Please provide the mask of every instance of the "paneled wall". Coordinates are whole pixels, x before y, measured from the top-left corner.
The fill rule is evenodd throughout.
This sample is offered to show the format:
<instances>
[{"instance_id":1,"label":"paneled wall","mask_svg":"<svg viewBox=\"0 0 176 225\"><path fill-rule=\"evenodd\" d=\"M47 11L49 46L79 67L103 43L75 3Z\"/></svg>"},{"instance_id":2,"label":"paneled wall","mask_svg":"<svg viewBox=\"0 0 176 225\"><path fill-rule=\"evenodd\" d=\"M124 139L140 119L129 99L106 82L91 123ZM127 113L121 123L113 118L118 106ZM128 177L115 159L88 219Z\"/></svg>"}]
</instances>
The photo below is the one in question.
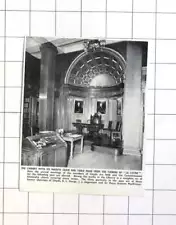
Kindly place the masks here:
<instances>
[{"instance_id":1,"label":"paneled wall","mask_svg":"<svg viewBox=\"0 0 176 225\"><path fill-rule=\"evenodd\" d=\"M64 128L64 130L72 130L76 128L71 124L77 120L81 120L84 123L88 123L90 119L90 116L97 112L97 101L106 101L106 114L102 114L102 120L104 124L104 127L108 127L108 125L109 121L113 121L113 125L115 129L116 123L121 117L117 115L117 98L92 98L90 97L84 98L72 96L65 96L63 92L62 92L60 96L57 100L56 108L57 112L57 121L56 128ZM84 102L83 105L83 113L75 113L74 110L75 104L75 100L81 100Z\"/></svg>"}]
</instances>

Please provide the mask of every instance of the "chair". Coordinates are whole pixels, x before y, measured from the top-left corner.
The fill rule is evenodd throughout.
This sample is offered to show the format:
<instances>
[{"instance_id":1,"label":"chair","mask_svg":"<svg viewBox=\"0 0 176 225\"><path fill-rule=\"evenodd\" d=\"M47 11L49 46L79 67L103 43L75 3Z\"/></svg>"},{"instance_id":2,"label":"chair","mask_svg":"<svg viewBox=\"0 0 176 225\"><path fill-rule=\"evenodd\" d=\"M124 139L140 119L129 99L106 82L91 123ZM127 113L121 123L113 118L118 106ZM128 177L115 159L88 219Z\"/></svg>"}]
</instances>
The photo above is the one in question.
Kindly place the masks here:
<instances>
[{"instance_id":1,"label":"chair","mask_svg":"<svg viewBox=\"0 0 176 225\"><path fill-rule=\"evenodd\" d=\"M107 128L103 128L103 130L107 131L112 130L112 121L109 121L108 123L108 127Z\"/></svg>"},{"instance_id":2,"label":"chair","mask_svg":"<svg viewBox=\"0 0 176 225\"><path fill-rule=\"evenodd\" d=\"M76 130L72 130L71 133L75 133L82 134L82 125L81 127L82 120L80 119L76 119L76 125L77 123Z\"/></svg>"},{"instance_id":3,"label":"chair","mask_svg":"<svg viewBox=\"0 0 176 225\"><path fill-rule=\"evenodd\" d=\"M108 136L111 136L112 128L112 121L109 121L108 126L107 128L103 128L103 133L106 133ZM104 131L105 131L106 132L104 132Z\"/></svg>"},{"instance_id":4,"label":"chair","mask_svg":"<svg viewBox=\"0 0 176 225\"><path fill-rule=\"evenodd\" d=\"M109 121L108 126L108 130L112 130L112 121Z\"/></svg>"},{"instance_id":5,"label":"chair","mask_svg":"<svg viewBox=\"0 0 176 225\"><path fill-rule=\"evenodd\" d=\"M120 121L117 121L115 129L117 132L119 129Z\"/></svg>"},{"instance_id":6,"label":"chair","mask_svg":"<svg viewBox=\"0 0 176 225\"><path fill-rule=\"evenodd\" d=\"M82 121L80 119L76 119L76 123L81 123Z\"/></svg>"},{"instance_id":7,"label":"chair","mask_svg":"<svg viewBox=\"0 0 176 225\"><path fill-rule=\"evenodd\" d=\"M101 119L101 123L103 126L100 130L99 133L102 134L103 134L104 125L104 122L106 121L102 120Z\"/></svg>"},{"instance_id":8,"label":"chair","mask_svg":"<svg viewBox=\"0 0 176 225\"><path fill-rule=\"evenodd\" d=\"M122 123L121 121L117 122L116 127L116 128L115 130L111 132L111 141L112 145L115 145L118 149L119 155L122 155L123 151L122 142Z\"/></svg>"},{"instance_id":9,"label":"chair","mask_svg":"<svg viewBox=\"0 0 176 225\"><path fill-rule=\"evenodd\" d=\"M112 130L112 134L116 134L119 133L120 135L122 126L122 121L117 121L115 130Z\"/></svg>"}]
</instances>

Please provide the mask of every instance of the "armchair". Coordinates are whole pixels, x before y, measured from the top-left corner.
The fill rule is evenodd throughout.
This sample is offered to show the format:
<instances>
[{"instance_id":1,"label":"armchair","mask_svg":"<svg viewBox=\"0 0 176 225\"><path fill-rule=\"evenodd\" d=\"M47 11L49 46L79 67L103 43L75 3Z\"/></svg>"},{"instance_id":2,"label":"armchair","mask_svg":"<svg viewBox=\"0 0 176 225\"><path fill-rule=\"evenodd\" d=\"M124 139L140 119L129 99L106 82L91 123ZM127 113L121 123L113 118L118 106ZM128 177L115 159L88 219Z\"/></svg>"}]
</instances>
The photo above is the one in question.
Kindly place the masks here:
<instances>
[{"instance_id":1,"label":"armchair","mask_svg":"<svg viewBox=\"0 0 176 225\"><path fill-rule=\"evenodd\" d=\"M95 140L98 136L99 138L99 132L102 128L103 129L104 124L103 126L101 119L101 115L99 115L96 113L92 116L91 114L90 121L90 125L88 127L89 132L90 136L92 136Z\"/></svg>"},{"instance_id":2,"label":"armchair","mask_svg":"<svg viewBox=\"0 0 176 225\"><path fill-rule=\"evenodd\" d=\"M109 121L108 126L107 128L103 128L103 133L105 133L110 137L111 137L112 127L112 121Z\"/></svg>"},{"instance_id":3,"label":"armchair","mask_svg":"<svg viewBox=\"0 0 176 225\"><path fill-rule=\"evenodd\" d=\"M123 151L122 140L122 122L120 121L121 122L117 122L116 129L117 130L112 131L111 134L111 141L112 145L116 146L118 149L119 155L122 155Z\"/></svg>"}]
</instances>

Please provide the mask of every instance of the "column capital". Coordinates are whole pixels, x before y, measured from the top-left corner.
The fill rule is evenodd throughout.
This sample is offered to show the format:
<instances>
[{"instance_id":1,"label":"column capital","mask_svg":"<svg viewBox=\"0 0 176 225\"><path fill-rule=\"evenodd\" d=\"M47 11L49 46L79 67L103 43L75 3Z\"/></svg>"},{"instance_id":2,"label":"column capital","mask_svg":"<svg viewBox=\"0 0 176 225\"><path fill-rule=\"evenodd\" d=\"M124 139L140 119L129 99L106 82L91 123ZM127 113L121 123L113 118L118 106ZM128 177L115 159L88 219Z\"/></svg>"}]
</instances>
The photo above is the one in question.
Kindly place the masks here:
<instances>
[{"instance_id":1,"label":"column capital","mask_svg":"<svg viewBox=\"0 0 176 225\"><path fill-rule=\"evenodd\" d=\"M50 49L57 54L58 52L57 47L50 42L46 42L46 43L41 44L40 49L40 51L47 50L45 49Z\"/></svg>"}]
</instances>

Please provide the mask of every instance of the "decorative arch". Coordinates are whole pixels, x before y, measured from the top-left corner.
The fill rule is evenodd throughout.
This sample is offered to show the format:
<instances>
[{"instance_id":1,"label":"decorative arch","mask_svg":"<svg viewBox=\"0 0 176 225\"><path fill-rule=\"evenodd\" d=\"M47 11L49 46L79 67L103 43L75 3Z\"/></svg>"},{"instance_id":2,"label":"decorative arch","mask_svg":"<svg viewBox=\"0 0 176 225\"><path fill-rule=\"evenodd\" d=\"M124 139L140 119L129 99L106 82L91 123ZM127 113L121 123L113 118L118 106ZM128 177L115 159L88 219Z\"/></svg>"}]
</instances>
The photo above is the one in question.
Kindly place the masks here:
<instances>
[{"instance_id":1,"label":"decorative arch","mask_svg":"<svg viewBox=\"0 0 176 225\"><path fill-rule=\"evenodd\" d=\"M103 77L101 78L106 80L110 75L111 77L111 82L107 82L106 86L104 81L99 83L98 84L98 80L96 86L104 86L102 87L114 86L118 85L124 81L125 77L125 73L126 63L124 59L121 54L114 50L106 47L101 47L96 49L92 51L85 51L76 57L71 64L68 69L66 73L65 82L65 84L82 87L94 87L96 82L93 82L93 80L97 76L101 76ZM101 79L96 79L99 80Z\"/></svg>"}]
</instances>

